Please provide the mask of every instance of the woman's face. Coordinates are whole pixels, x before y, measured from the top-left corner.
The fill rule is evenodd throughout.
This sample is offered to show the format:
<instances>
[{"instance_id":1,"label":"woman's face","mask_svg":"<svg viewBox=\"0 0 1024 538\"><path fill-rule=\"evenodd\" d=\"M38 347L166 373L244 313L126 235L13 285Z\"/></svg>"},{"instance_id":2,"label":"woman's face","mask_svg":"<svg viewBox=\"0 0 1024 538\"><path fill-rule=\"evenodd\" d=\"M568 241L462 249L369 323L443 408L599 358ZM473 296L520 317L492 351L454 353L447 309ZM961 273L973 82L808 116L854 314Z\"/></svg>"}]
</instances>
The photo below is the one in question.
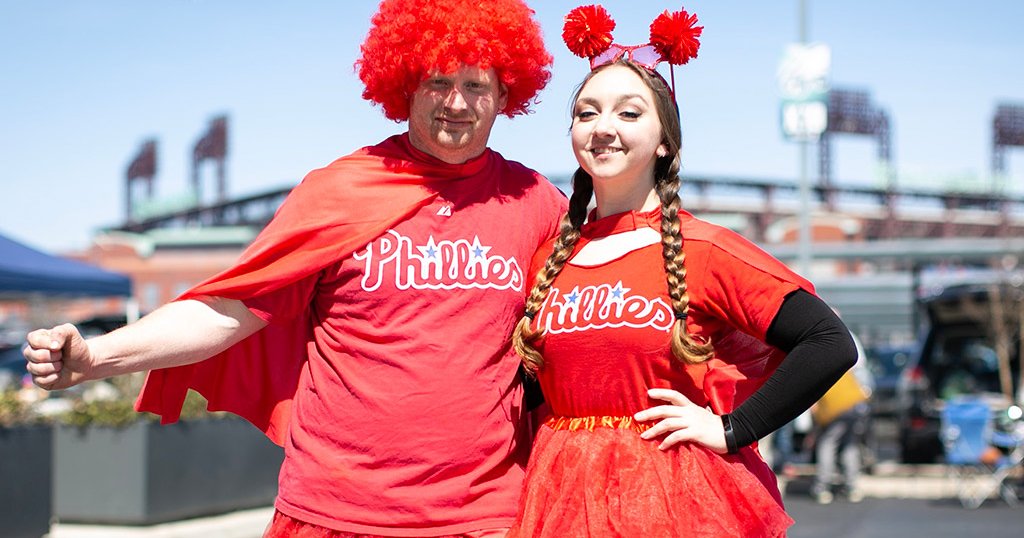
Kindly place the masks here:
<instances>
[{"instance_id":1,"label":"woman's face","mask_svg":"<svg viewBox=\"0 0 1024 538\"><path fill-rule=\"evenodd\" d=\"M662 130L653 93L637 74L625 66L614 65L597 72L583 87L575 103L571 134L574 153L580 165L593 179L595 183L610 181L654 183L653 174L656 158L667 150L662 144Z\"/></svg>"}]
</instances>

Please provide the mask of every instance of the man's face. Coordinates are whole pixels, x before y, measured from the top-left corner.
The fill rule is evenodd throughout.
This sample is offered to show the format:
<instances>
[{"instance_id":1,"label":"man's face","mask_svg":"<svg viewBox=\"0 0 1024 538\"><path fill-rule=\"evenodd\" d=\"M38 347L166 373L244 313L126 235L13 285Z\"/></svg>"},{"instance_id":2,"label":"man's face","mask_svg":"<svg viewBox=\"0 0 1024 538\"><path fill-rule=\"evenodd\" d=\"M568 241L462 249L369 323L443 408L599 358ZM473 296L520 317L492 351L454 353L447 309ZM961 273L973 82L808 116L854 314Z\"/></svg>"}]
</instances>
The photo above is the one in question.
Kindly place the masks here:
<instances>
[{"instance_id":1,"label":"man's face","mask_svg":"<svg viewBox=\"0 0 1024 538\"><path fill-rule=\"evenodd\" d=\"M499 111L505 107L507 100L507 89L498 82L497 74L493 68L483 70L474 66L464 66L450 74L432 73L423 81L412 96L409 121L409 137L414 147L447 163L460 164L480 155L486 147L490 131Z\"/></svg>"}]
</instances>

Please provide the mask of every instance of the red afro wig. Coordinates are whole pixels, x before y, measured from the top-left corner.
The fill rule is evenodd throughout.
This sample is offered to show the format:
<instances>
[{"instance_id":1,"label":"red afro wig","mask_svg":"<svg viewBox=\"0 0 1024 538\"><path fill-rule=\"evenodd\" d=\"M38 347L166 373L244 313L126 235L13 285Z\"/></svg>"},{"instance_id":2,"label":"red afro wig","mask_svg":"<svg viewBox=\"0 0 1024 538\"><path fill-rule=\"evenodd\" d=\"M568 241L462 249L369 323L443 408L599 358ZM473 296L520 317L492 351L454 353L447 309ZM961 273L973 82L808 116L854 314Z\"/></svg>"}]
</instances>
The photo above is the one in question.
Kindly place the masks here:
<instances>
[{"instance_id":1,"label":"red afro wig","mask_svg":"<svg viewBox=\"0 0 1024 538\"><path fill-rule=\"evenodd\" d=\"M549 82L552 59L544 45L540 28L533 18L534 12L520 0L383 0L371 22L371 28L361 48L362 58L355 63L364 86L363 97L382 106L386 118L403 122L409 118L410 98L423 80L433 71L451 73L464 64L495 69L499 80L508 90L508 103L500 112L510 117L527 113L537 94Z\"/></svg>"}]
</instances>

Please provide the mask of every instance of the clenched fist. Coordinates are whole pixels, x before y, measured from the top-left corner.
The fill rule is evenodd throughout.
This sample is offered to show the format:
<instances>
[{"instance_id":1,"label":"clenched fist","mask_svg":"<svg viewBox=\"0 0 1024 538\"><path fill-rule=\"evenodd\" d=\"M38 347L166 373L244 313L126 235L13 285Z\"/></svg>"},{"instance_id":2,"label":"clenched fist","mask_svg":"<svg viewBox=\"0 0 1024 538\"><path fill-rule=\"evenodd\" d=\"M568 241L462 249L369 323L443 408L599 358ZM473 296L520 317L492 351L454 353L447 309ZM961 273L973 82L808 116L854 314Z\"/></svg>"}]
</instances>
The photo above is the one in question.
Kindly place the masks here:
<instances>
[{"instance_id":1,"label":"clenched fist","mask_svg":"<svg viewBox=\"0 0 1024 538\"><path fill-rule=\"evenodd\" d=\"M93 359L88 345L74 325L64 324L48 329L41 329L30 332L26 338L28 344L23 353L28 362L26 367L36 385L47 390L60 390L76 385L89 378L90 371L93 367Z\"/></svg>"}]
</instances>

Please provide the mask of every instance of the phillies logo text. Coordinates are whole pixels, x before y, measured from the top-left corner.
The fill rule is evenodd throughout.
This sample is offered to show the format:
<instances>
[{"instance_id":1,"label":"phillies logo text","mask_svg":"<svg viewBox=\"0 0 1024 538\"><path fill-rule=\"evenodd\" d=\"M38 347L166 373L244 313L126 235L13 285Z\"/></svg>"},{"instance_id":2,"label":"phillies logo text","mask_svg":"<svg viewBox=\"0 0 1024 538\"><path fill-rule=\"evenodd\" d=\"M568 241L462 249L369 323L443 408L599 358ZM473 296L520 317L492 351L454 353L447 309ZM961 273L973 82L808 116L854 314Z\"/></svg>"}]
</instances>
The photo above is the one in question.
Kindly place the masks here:
<instances>
[{"instance_id":1,"label":"phillies logo text","mask_svg":"<svg viewBox=\"0 0 1024 538\"><path fill-rule=\"evenodd\" d=\"M631 288L624 288L620 280L614 287L608 284L594 286L574 287L569 294L563 296L558 288L552 287L537 316L537 324L551 334L566 333L584 330L623 327L640 328L649 327L668 332L674 323L673 311L662 298L649 299L640 295L629 295Z\"/></svg>"},{"instance_id":2,"label":"phillies logo text","mask_svg":"<svg viewBox=\"0 0 1024 538\"><path fill-rule=\"evenodd\" d=\"M471 242L464 239L452 241L444 240L437 243L431 235L425 245L414 245L411 239L393 230L389 231L368 245L365 250L355 253L354 258L365 263L365 267L361 285L365 291L374 291L380 287L386 277L393 276L396 289L467 289L476 288L509 289L522 292L523 274L516 260L512 257L506 258L488 254L492 247L482 245L476 236Z\"/></svg>"}]
</instances>

